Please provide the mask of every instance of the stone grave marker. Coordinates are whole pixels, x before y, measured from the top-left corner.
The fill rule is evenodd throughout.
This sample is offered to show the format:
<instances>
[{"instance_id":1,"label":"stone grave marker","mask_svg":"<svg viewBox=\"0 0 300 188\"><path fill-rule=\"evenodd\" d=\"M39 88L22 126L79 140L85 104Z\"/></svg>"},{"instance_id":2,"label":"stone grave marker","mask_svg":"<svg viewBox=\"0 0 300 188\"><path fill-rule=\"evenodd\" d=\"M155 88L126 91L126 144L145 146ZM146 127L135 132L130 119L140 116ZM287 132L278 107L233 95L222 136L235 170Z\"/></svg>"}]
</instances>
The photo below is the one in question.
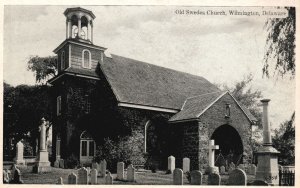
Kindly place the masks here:
<instances>
[{"instance_id":1,"label":"stone grave marker","mask_svg":"<svg viewBox=\"0 0 300 188\"><path fill-rule=\"evenodd\" d=\"M58 177L57 184L59 185L63 185L63 178L61 176L59 179Z\"/></svg>"},{"instance_id":2,"label":"stone grave marker","mask_svg":"<svg viewBox=\"0 0 300 188\"><path fill-rule=\"evenodd\" d=\"M105 184L113 184L113 178L110 172L109 171L105 177Z\"/></svg>"},{"instance_id":3,"label":"stone grave marker","mask_svg":"<svg viewBox=\"0 0 300 188\"><path fill-rule=\"evenodd\" d=\"M225 166L221 166L220 169L220 174L225 174Z\"/></svg>"},{"instance_id":4,"label":"stone grave marker","mask_svg":"<svg viewBox=\"0 0 300 188\"><path fill-rule=\"evenodd\" d=\"M168 159L168 172L169 170L172 174L175 168L175 157L173 156L169 156Z\"/></svg>"},{"instance_id":5,"label":"stone grave marker","mask_svg":"<svg viewBox=\"0 0 300 188\"><path fill-rule=\"evenodd\" d=\"M183 185L183 171L179 168L175 168L173 172L173 184L176 185Z\"/></svg>"},{"instance_id":6,"label":"stone grave marker","mask_svg":"<svg viewBox=\"0 0 300 188\"><path fill-rule=\"evenodd\" d=\"M206 172L211 173L219 173L219 168L215 166L215 150L218 150L219 149L219 145L215 145L215 144L214 140L210 140L209 143L209 153L208 160L209 162L208 166L206 170Z\"/></svg>"},{"instance_id":7,"label":"stone grave marker","mask_svg":"<svg viewBox=\"0 0 300 188\"><path fill-rule=\"evenodd\" d=\"M228 182L229 185L244 185L244 187L247 183L247 178L246 173L242 170L238 168L234 170L229 173L229 177Z\"/></svg>"},{"instance_id":8,"label":"stone grave marker","mask_svg":"<svg viewBox=\"0 0 300 188\"><path fill-rule=\"evenodd\" d=\"M234 163L232 161L229 165L228 171L229 173L235 169L236 167Z\"/></svg>"},{"instance_id":9,"label":"stone grave marker","mask_svg":"<svg viewBox=\"0 0 300 188\"><path fill-rule=\"evenodd\" d=\"M18 165L25 165L25 161L23 156L24 150L24 143L23 145L22 141L19 141L16 145L16 156L15 163Z\"/></svg>"},{"instance_id":10,"label":"stone grave marker","mask_svg":"<svg viewBox=\"0 0 300 188\"><path fill-rule=\"evenodd\" d=\"M98 171L98 163L97 162L93 162L92 165L92 169L97 169Z\"/></svg>"},{"instance_id":11,"label":"stone grave marker","mask_svg":"<svg viewBox=\"0 0 300 188\"><path fill-rule=\"evenodd\" d=\"M16 164L13 164L11 170L11 176L10 176L13 181L14 178L14 174L17 169L18 169Z\"/></svg>"},{"instance_id":12,"label":"stone grave marker","mask_svg":"<svg viewBox=\"0 0 300 188\"><path fill-rule=\"evenodd\" d=\"M91 172L91 168L90 167L86 167L86 169L88 173L89 176Z\"/></svg>"},{"instance_id":13,"label":"stone grave marker","mask_svg":"<svg viewBox=\"0 0 300 188\"><path fill-rule=\"evenodd\" d=\"M190 171L190 159L188 158L183 158L183 172L185 173Z\"/></svg>"},{"instance_id":14,"label":"stone grave marker","mask_svg":"<svg viewBox=\"0 0 300 188\"><path fill-rule=\"evenodd\" d=\"M54 163L54 167L57 168L59 168L59 161L57 159Z\"/></svg>"},{"instance_id":15,"label":"stone grave marker","mask_svg":"<svg viewBox=\"0 0 300 188\"><path fill-rule=\"evenodd\" d=\"M19 169L15 169L13 179L14 180L10 181L10 183L15 184L23 184L23 180L21 178L21 173Z\"/></svg>"},{"instance_id":16,"label":"stone grave marker","mask_svg":"<svg viewBox=\"0 0 300 188\"><path fill-rule=\"evenodd\" d=\"M245 165L243 164L239 164L237 168L241 169L241 170L245 171Z\"/></svg>"},{"instance_id":17,"label":"stone grave marker","mask_svg":"<svg viewBox=\"0 0 300 188\"><path fill-rule=\"evenodd\" d=\"M88 171L84 166L82 169L81 167L78 171L78 184L80 184L87 185L88 183Z\"/></svg>"},{"instance_id":18,"label":"stone grave marker","mask_svg":"<svg viewBox=\"0 0 300 188\"><path fill-rule=\"evenodd\" d=\"M249 170L249 174L252 175L256 175L256 168L255 164L251 164Z\"/></svg>"},{"instance_id":19,"label":"stone grave marker","mask_svg":"<svg viewBox=\"0 0 300 188\"><path fill-rule=\"evenodd\" d=\"M120 180L124 180L124 162L118 162L117 165L117 179Z\"/></svg>"},{"instance_id":20,"label":"stone grave marker","mask_svg":"<svg viewBox=\"0 0 300 188\"><path fill-rule=\"evenodd\" d=\"M127 181L132 182L136 181L135 180L135 169L132 164L130 164L127 169Z\"/></svg>"},{"instance_id":21,"label":"stone grave marker","mask_svg":"<svg viewBox=\"0 0 300 188\"><path fill-rule=\"evenodd\" d=\"M220 175L215 173L212 173L208 175L208 179L207 182L208 180L208 185L220 185L221 183L221 176Z\"/></svg>"},{"instance_id":22,"label":"stone grave marker","mask_svg":"<svg viewBox=\"0 0 300 188\"><path fill-rule=\"evenodd\" d=\"M100 174L101 177L105 177L106 173L107 165L107 163L105 159L101 161L100 166L101 171Z\"/></svg>"},{"instance_id":23,"label":"stone grave marker","mask_svg":"<svg viewBox=\"0 0 300 188\"><path fill-rule=\"evenodd\" d=\"M72 173L68 175L68 184L77 184L77 176L73 171Z\"/></svg>"},{"instance_id":24,"label":"stone grave marker","mask_svg":"<svg viewBox=\"0 0 300 188\"><path fill-rule=\"evenodd\" d=\"M64 168L64 159L60 159L59 162L59 166L60 168Z\"/></svg>"},{"instance_id":25,"label":"stone grave marker","mask_svg":"<svg viewBox=\"0 0 300 188\"><path fill-rule=\"evenodd\" d=\"M191 179L191 185L202 185L202 181L203 175L201 172L202 171L195 170L190 173Z\"/></svg>"},{"instance_id":26,"label":"stone grave marker","mask_svg":"<svg viewBox=\"0 0 300 188\"><path fill-rule=\"evenodd\" d=\"M92 169L91 172L91 184L93 185L97 184L97 173L98 175L97 169Z\"/></svg>"},{"instance_id":27,"label":"stone grave marker","mask_svg":"<svg viewBox=\"0 0 300 188\"><path fill-rule=\"evenodd\" d=\"M9 183L10 181L9 173L7 169L6 168L3 172L3 183Z\"/></svg>"}]
</instances>

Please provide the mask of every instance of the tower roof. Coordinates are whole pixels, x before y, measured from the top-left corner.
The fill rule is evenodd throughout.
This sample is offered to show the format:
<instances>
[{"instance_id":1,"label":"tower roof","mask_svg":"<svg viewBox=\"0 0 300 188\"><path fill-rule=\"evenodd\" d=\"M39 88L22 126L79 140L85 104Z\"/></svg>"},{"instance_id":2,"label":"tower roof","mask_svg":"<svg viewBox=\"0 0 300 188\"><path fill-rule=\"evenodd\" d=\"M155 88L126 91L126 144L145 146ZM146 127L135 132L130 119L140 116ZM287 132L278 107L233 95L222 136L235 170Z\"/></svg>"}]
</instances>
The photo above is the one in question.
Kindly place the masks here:
<instances>
[{"instance_id":1,"label":"tower roof","mask_svg":"<svg viewBox=\"0 0 300 188\"><path fill-rule=\"evenodd\" d=\"M94 20L96 17L92 12L92 11L79 7L75 7L73 8L67 8L64 13L65 17L66 16L71 12L79 11L89 14Z\"/></svg>"}]
</instances>

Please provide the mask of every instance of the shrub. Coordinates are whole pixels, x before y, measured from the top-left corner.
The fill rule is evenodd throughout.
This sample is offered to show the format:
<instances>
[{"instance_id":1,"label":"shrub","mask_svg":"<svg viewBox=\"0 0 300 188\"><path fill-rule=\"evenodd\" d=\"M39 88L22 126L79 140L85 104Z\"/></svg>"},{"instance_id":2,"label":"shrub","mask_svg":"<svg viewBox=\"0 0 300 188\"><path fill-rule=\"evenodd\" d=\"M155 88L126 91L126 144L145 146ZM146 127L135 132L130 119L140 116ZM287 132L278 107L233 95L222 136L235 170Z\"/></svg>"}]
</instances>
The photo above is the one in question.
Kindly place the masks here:
<instances>
[{"instance_id":1,"label":"shrub","mask_svg":"<svg viewBox=\"0 0 300 188\"><path fill-rule=\"evenodd\" d=\"M71 156L67 158L64 162L64 167L66 168L73 169L79 165L80 164L78 159L73 153Z\"/></svg>"}]
</instances>

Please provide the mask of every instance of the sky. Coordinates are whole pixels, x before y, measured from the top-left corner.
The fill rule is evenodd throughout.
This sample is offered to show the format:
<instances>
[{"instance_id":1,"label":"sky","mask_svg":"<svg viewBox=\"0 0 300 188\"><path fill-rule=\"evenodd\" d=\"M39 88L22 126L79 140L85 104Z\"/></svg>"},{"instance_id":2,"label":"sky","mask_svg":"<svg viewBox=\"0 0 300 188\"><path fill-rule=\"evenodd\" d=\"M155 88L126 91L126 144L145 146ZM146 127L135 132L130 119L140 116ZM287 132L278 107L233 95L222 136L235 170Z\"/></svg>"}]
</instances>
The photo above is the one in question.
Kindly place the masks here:
<instances>
[{"instance_id":1,"label":"sky","mask_svg":"<svg viewBox=\"0 0 300 188\"><path fill-rule=\"evenodd\" d=\"M273 129L278 127L282 122L290 118L295 108L295 80L287 76L283 78L265 78L262 73L263 59L265 49L266 33L264 26L267 18L254 16L212 16L176 14L179 10L205 11L210 10L219 11L231 9L242 9L231 7L194 7L172 6L81 6L90 10L97 16L94 22L94 44L108 48L106 54L115 54L143 61L165 67L201 76L213 83L231 86L240 81L249 74L253 75L252 89L261 91L264 98L271 99L269 111L270 121ZM63 13L65 9L73 6L26 6L4 6L4 50L3 77L4 81L12 85L27 84L31 85L35 84L33 73L27 70L27 62L30 56L45 56L54 55L53 50L65 40L66 21ZM250 10L261 10L261 8L253 8Z\"/></svg>"}]
</instances>

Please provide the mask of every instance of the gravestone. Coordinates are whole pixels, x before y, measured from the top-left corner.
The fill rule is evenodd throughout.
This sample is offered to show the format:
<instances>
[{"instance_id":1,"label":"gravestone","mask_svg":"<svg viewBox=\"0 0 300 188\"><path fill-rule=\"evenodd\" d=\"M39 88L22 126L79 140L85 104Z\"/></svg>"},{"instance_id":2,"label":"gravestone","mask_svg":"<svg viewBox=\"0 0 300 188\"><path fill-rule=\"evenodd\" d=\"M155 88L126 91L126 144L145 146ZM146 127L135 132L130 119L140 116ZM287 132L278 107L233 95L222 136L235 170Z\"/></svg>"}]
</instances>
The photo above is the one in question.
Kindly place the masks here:
<instances>
[{"instance_id":1,"label":"gravestone","mask_svg":"<svg viewBox=\"0 0 300 188\"><path fill-rule=\"evenodd\" d=\"M42 123L40 126L40 142L39 153L37 163L35 168L34 168L37 173L44 172L48 172L50 169L51 171L50 166L49 157L46 145L46 124L47 124L44 118L42 118Z\"/></svg>"},{"instance_id":2,"label":"gravestone","mask_svg":"<svg viewBox=\"0 0 300 188\"><path fill-rule=\"evenodd\" d=\"M110 172L109 171L105 177L105 184L113 184L113 178Z\"/></svg>"},{"instance_id":3,"label":"gravestone","mask_svg":"<svg viewBox=\"0 0 300 188\"><path fill-rule=\"evenodd\" d=\"M249 174L252 175L256 175L256 168L255 164L251 164L249 170Z\"/></svg>"},{"instance_id":4,"label":"gravestone","mask_svg":"<svg viewBox=\"0 0 300 188\"><path fill-rule=\"evenodd\" d=\"M207 182L208 180L208 185L220 185L221 183L221 176L220 175L215 173L212 173L208 175L208 179Z\"/></svg>"},{"instance_id":5,"label":"gravestone","mask_svg":"<svg viewBox=\"0 0 300 188\"><path fill-rule=\"evenodd\" d=\"M72 173L68 175L68 184L77 184L77 176L73 171Z\"/></svg>"},{"instance_id":6,"label":"gravestone","mask_svg":"<svg viewBox=\"0 0 300 188\"><path fill-rule=\"evenodd\" d=\"M188 158L183 158L183 172L185 173L190 171L190 159Z\"/></svg>"},{"instance_id":7,"label":"gravestone","mask_svg":"<svg viewBox=\"0 0 300 188\"><path fill-rule=\"evenodd\" d=\"M107 163L105 159L100 162L100 167L101 171L99 172L101 177L105 177L106 173Z\"/></svg>"},{"instance_id":8,"label":"gravestone","mask_svg":"<svg viewBox=\"0 0 300 188\"><path fill-rule=\"evenodd\" d=\"M98 173L96 169L92 169L91 172L91 184L93 185L97 184L97 175Z\"/></svg>"},{"instance_id":9,"label":"gravestone","mask_svg":"<svg viewBox=\"0 0 300 188\"><path fill-rule=\"evenodd\" d=\"M20 165L25 165L25 161L23 156L24 150L24 146L22 142L20 140L16 145L16 153L15 164Z\"/></svg>"},{"instance_id":10,"label":"gravestone","mask_svg":"<svg viewBox=\"0 0 300 188\"><path fill-rule=\"evenodd\" d=\"M60 159L59 162L59 166L60 168L64 168L64 159Z\"/></svg>"},{"instance_id":11,"label":"gravestone","mask_svg":"<svg viewBox=\"0 0 300 188\"><path fill-rule=\"evenodd\" d=\"M200 171L195 170L190 173L191 179L191 185L202 185L202 181L203 175Z\"/></svg>"},{"instance_id":12,"label":"gravestone","mask_svg":"<svg viewBox=\"0 0 300 188\"><path fill-rule=\"evenodd\" d=\"M172 174L175 168L175 157L173 156L169 156L168 159L168 172L169 170Z\"/></svg>"},{"instance_id":13,"label":"gravestone","mask_svg":"<svg viewBox=\"0 0 300 188\"><path fill-rule=\"evenodd\" d=\"M124 180L124 162L118 162L117 165L117 179L120 180Z\"/></svg>"},{"instance_id":14,"label":"gravestone","mask_svg":"<svg viewBox=\"0 0 300 188\"><path fill-rule=\"evenodd\" d=\"M228 173L229 171L229 173L235 169L236 167L234 163L232 161L229 165Z\"/></svg>"},{"instance_id":15,"label":"gravestone","mask_svg":"<svg viewBox=\"0 0 300 188\"><path fill-rule=\"evenodd\" d=\"M92 165L92 169L97 169L98 171L98 163L97 162L93 162Z\"/></svg>"},{"instance_id":16,"label":"gravestone","mask_svg":"<svg viewBox=\"0 0 300 188\"><path fill-rule=\"evenodd\" d=\"M59 161L57 159L54 163L54 167L57 168L59 168Z\"/></svg>"},{"instance_id":17,"label":"gravestone","mask_svg":"<svg viewBox=\"0 0 300 188\"><path fill-rule=\"evenodd\" d=\"M15 178L14 177L14 174L17 169L18 169L16 164L13 164L11 170L11 179Z\"/></svg>"},{"instance_id":18,"label":"gravestone","mask_svg":"<svg viewBox=\"0 0 300 188\"><path fill-rule=\"evenodd\" d=\"M183 185L183 171L181 169L177 168L175 168L173 172L173 184L176 185Z\"/></svg>"},{"instance_id":19,"label":"gravestone","mask_svg":"<svg viewBox=\"0 0 300 188\"><path fill-rule=\"evenodd\" d=\"M209 143L209 154L208 159L209 163L207 168L206 171L208 173L219 173L219 168L215 166L215 150L218 150L219 148L219 146L214 144L215 143L214 140L210 140Z\"/></svg>"},{"instance_id":20,"label":"gravestone","mask_svg":"<svg viewBox=\"0 0 300 188\"><path fill-rule=\"evenodd\" d=\"M3 183L9 183L10 181L9 173L7 169L6 168L3 172Z\"/></svg>"},{"instance_id":21,"label":"gravestone","mask_svg":"<svg viewBox=\"0 0 300 188\"><path fill-rule=\"evenodd\" d=\"M61 176L59 179L58 177L57 184L59 185L63 185L63 178Z\"/></svg>"},{"instance_id":22,"label":"gravestone","mask_svg":"<svg viewBox=\"0 0 300 188\"><path fill-rule=\"evenodd\" d=\"M84 167L78 170L78 184L80 184L87 185L88 183L88 170Z\"/></svg>"},{"instance_id":23,"label":"gravestone","mask_svg":"<svg viewBox=\"0 0 300 188\"><path fill-rule=\"evenodd\" d=\"M127 169L127 181L132 182L136 181L135 180L135 169L132 164L130 164Z\"/></svg>"},{"instance_id":24,"label":"gravestone","mask_svg":"<svg viewBox=\"0 0 300 188\"><path fill-rule=\"evenodd\" d=\"M241 169L241 170L245 171L245 165L243 164L239 164L237 168Z\"/></svg>"},{"instance_id":25,"label":"gravestone","mask_svg":"<svg viewBox=\"0 0 300 188\"><path fill-rule=\"evenodd\" d=\"M23 184L23 180L21 178L21 173L19 169L15 169L13 179L14 180L10 181L10 183L15 184Z\"/></svg>"},{"instance_id":26,"label":"gravestone","mask_svg":"<svg viewBox=\"0 0 300 188\"><path fill-rule=\"evenodd\" d=\"M225 166L221 166L220 169L220 174L225 174Z\"/></svg>"},{"instance_id":27,"label":"gravestone","mask_svg":"<svg viewBox=\"0 0 300 188\"><path fill-rule=\"evenodd\" d=\"M229 177L228 182L229 185L246 185L247 183L247 178L246 173L242 170L238 168L234 170L229 173Z\"/></svg>"}]
</instances>

